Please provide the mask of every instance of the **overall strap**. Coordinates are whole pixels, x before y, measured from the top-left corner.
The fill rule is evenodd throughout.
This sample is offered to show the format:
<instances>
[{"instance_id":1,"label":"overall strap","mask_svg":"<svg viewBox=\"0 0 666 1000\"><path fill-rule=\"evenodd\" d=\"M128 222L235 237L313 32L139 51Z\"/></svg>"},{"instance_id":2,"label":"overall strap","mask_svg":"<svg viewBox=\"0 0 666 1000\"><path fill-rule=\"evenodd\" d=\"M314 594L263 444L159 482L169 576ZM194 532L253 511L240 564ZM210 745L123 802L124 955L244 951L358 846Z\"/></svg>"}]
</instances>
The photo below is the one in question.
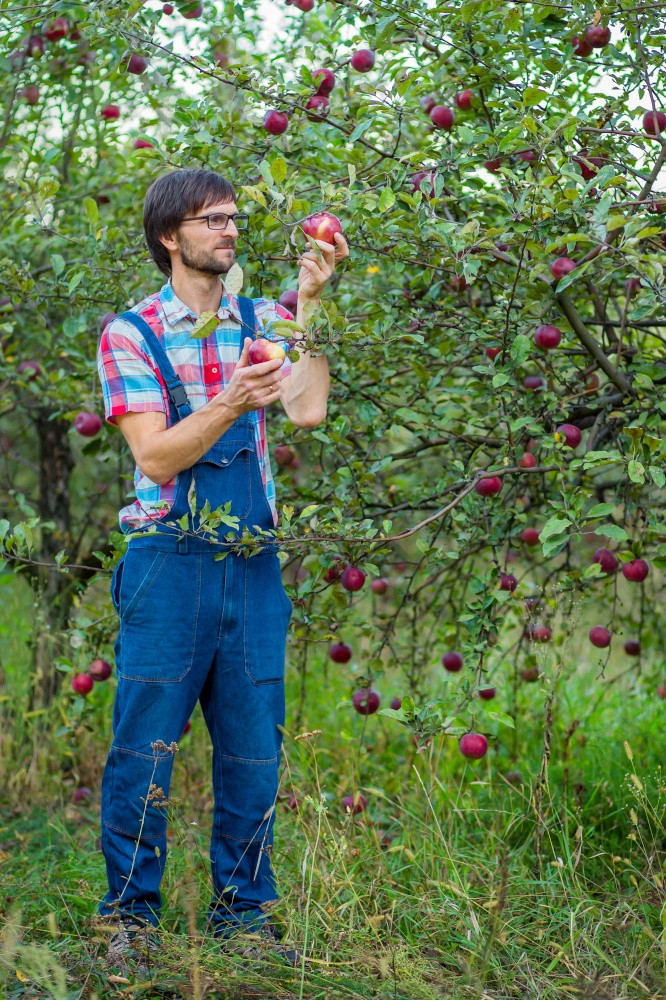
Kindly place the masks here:
<instances>
[{"instance_id":1,"label":"overall strap","mask_svg":"<svg viewBox=\"0 0 666 1000\"><path fill-rule=\"evenodd\" d=\"M242 352L245 337L250 337L254 341L256 332L256 317L254 309L253 300L247 297L239 296L237 298L241 319L241 324L239 346L239 357Z\"/></svg>"},{"instance_id":2,"label":"overall strap","mask_svg":"<svg viewBox=\"0 0 666 1000\"><path fill-rule=\"evenodd\" d=\"M163 377L171 404L176 413L171 416L177 421L191 414L192 410L185 390L179 377L175 372L161 343L147 322L139 315L130 310L119 315L119 318L131 323L144 337Z\"/></svg>"}]
</instances>

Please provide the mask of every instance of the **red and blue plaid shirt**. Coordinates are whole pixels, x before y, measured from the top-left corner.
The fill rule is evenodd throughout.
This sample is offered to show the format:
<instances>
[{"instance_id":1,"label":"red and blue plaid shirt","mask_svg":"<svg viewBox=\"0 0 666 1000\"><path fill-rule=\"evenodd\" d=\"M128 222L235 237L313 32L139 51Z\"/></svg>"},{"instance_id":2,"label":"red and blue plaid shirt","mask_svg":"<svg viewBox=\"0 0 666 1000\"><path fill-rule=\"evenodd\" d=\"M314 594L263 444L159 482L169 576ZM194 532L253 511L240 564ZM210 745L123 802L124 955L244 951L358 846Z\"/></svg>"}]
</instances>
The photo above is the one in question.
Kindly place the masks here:
<instances>
[{"instance_id":1,"label":"red and blue plaid shirt","mask_svg":"<svg viewBox=\"0 0 666 1000\"><path fill-rule=\"evenodd\" d=\"M236 296L223 295L217 315L220 323L214 332L202 339L193 338L189 335L198 317L176 296L169 280L158 292L147 297L130 309L145 320L162 343L175 371L181 379L193 411L203 406L226 387L232 375L239 356L240 314ZM133 325L116 317L103 330L97 350L97 366L103 393L106 421L117 426L116 416L127 412L164 411L169 427L171 423L167 391L163 378L141 334ZM120 529L126 533L148 525L167 516L175 499L178 475L162 485L150 480L137 465L134 476L136 500L119 511ZM252 411L258 460L267 497L276 525L275 487L267 448L265 409ZM261 298L253 300L259 332L281 343L283 338L271 335L271 326L278 318L293 319L292 314L278 303ZM291 363L287 356L280 372L284 378L290 373Z\"/></svg>"}]
</instances>

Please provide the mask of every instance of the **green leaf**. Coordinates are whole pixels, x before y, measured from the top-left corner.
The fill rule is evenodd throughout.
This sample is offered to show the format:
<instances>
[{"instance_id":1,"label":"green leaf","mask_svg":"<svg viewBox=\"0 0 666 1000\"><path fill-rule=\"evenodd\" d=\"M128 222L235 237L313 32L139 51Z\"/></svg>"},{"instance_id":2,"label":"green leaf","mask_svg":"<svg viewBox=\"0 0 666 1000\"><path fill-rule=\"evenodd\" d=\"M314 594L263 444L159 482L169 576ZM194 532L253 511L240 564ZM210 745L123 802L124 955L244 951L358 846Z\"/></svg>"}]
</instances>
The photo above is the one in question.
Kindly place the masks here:
<instances>
[{"instance_id":1,"label":"green leaf","mask_svg":"<svg viewBox=\"0 0 666 1000\"><path fill-rule=\"evenodd\" d=\"M517 335L511 345L510 354L511 358L515 365L522 365L529 355L532 345L530 338L525 335Z\"/></svg>"},{"instance_id":2,"label":"green leaf","mask_svg":"<svg viewBox=\"0 0 666 1000\"><path fill-rule=\"evenodd\" d=\"M91 225L96 225L99 220L99 210L96 202L93 198L87 197L83 199L84 210L87 218Z\"/></svg>"},{"instance_id":3,"label":"green leaf","mask_svg":"<svg viewBox=\"0 0 666 1000\"><path fill-rule=\"evenodd\" d=\"M636 460L630 460L628 464L628 474L631 481L635 483L644 483L645 479L645 470L643 464Z\"/></svg>"},{"instance_id":4,"label":"green leaf","mask_svg":"<svg viewBox=\"0 0 666 1000\"><path fill-rule=\"evenodd\" d=\"M536 87L527 87L523 93L523 104L527 107L535 106L548 97L548 93L540 88Z\"/></svg>"},{"instance_id":5,"label":"green leaf","mask_svg":"<svg viewBox=\"0 0 666 1000\"><path fill-rule=\"evenodd\" d=\"M349 137L347 141L349 142L353 142L359 138L370 128L373 123L373 119L366 119L358 123Z\"/></svg>"},{"instance_id":6,"label":"green leaf","mask_svg":"<svg viewBox=\"0 0 666 1000\"><path fill-rule=\"evenodd\" d=\"M550 537L564 532L568 532L571 526L571 522L567 519L555 516L548 519L540 532L540 540L543 541Z\"/></svg>"},{"instance_id":7,"label":"green leaf","mask_svg":"<svg viewBox=\"0 0 666 1000\"><path fill-rule=\"evenodd\" d=\"M299 519L307 519L311 517L316 511L320 509L321 505L319 504L310 504L303 509L299 515Z\"/></svg>"},{"instance_id":8,"label":"green leaf","mask_svg":"<svg viewBox=\"0 0 666 1000\"><path fill-rule=\"evenodd\" d=\"M618 504L604 503L595 505L587 511L587 517L596 517L605 516L612 513Z\"/></svg>"},{"instance_id":9,"label":"green leaf","mask_svg":"<svg viewBox=\"0 0 666 1000\"><path fill-rule=\"evenodd\" d=\"M608 524L595 526L594 533L595 535L604 536L622 543L627 540L628 536L625 530L618 525Z\"/></svg>"},{"instance_id":10,"label":"green leaf","mask_svg":"<svg viewBox=\"0 0 666 1000\"><path fill-rule=\"evenodd\" d=\"M271 176L275 183L279 184L287 177L287 164L285 158L279 157L272 161L270 167Z\"/></svg>"},{"instance_id":11,"label":"green leaf","mask_svg":"<svg viewBox=\"0 0 666 1000\"><path fill-rule=\"evenodd\" d=\"M216 313L207 311L199 317L190 334L190 336L196 339L202 339L213 333L219 324L219 320Z\"/></svg>"},{"instance_id":12,"label":"green leaf","mask_svg":"<svg viewBox=\"0 0 666 1000\"><path fill-rule=\"evenodd\" d=\"M510 376L504 373L498 373L493 377L492 382L492 387L500 387L506 384L510 381Z\"/></svg>"},{"instance_id":13,"label":"green leaf","mask_svg":"<svg viewBox=\"0 0 666 1000\"><path fill-rule=\"evenodd\" d=\"M384 212L391 208L395 203L395 194L392 188L387 186L382 191L379 201L379 205L378 205L380 212Z\"/></svg>"},{"instance_id":14,"label":"green leaf","mask_svg":"<svg viewBox=\"0 0 666 1000\"><path fill-rule=\"evenodd\" d=\"M53 271L56 277L60 275L64 271L66 264L65 259L60 255L56 253L51 254L51 259Z\"/></svg>"},{"instance_id":15,"label":"green leaf","mask_svg":"<svg viewBox=\"0 0 666 1000\"><path fill-rule=\"evenodd\" d=\"M666 483L666 477L662 469L656 466L649 466L648 471L652 480L657 487L663 488Z\"/></svg>"},{"instance_id":16,"label":"green leaf","mask_svg":"<svg viewBox=\"0 0 666 1000\"><path fill-rule=\"evenodd\" d=\"M492 716L498 723L513 729L515 725L513 718L498 708L491 704L484 704L482 707L487 714Z\"/></svg>"}]
</instances>

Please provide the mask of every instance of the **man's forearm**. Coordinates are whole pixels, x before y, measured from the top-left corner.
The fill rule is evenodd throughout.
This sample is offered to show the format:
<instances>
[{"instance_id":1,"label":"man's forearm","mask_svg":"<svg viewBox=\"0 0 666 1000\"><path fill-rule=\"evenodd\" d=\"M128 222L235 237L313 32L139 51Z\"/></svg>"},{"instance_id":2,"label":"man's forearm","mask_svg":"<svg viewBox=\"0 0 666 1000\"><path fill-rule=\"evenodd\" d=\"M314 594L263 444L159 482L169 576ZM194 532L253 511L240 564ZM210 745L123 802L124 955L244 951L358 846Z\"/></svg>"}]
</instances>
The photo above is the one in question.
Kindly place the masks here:
<instances>
[{"instance_id":1,"label":"man's forearm","mask_svg":"<svg viewBox=\"0 0 666 1000\"><path fill-rule=\"evenodd\" d=\"M330 389L330 377L327 359L324 354L314 357L302 350L297 341L296 348L300 356L298 361L292 363L289 379L289 397L283 400L284 408L291 421L301 426L315 426L326 419L328 397ZM303 313L304 302L299 295L297 307L297 321L304 330L306 325ZM316 299L315 306L320 303Z\"/></svg>"},{"instance_id":2,"label":"man's forearm","mask_svg":"<svg viewBox=\"0 0 666 1000\"><path fill-rule=\"evenodd\" d=\"M166 429L151 436L138 463L143 473L160 485L170 481L178 473L190 467L198 461L205 453L229 428L236 419L238 415L220 399L220 394L203 406Z\"/></svg>"}]
</instances>

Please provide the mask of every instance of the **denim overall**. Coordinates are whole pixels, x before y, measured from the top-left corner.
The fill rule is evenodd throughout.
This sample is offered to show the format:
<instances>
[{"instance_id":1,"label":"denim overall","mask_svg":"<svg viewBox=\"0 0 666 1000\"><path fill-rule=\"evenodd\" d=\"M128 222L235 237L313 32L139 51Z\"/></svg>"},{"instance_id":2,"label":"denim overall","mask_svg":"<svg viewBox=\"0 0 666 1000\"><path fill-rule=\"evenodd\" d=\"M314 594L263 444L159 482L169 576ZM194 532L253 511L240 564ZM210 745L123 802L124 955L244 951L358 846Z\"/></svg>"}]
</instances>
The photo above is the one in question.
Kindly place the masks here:
<instances>
[{"instance_id":1,"label":"denim overall","mask_svg":"<svg viewBox=\"0 0 666 1000\"><path fill-rule=\"evenodd\" d=\"M178 474L176 500L165 522L156 522L157 533L132 538L112 577L111 596L119 618L119 633L114 646L118 686L113 711L113 738L102 781L102 848L106 863L109 890L98 910L103 915L119 910L137 915L156 925L161 913L160 884L167 856L165 807L159 803L168 797L175 747L199 699L212 743L214 811L210 851L213 891L208 915L216 936L227 937L240 926L258 928L278 894L270 860L282 742L279 728L285 721L284 668L286 636L293 607L283 587L276 543L248 557L230 552L224 559L214 558L225 549L201 536L190 536L200 525L199 513L207 499L212 510L231 501L231 514L239 518L238 531L275 528L263 485L250 413L244 413L192 467ZM129 311L121 317L132 322L144 335L168 388L172 423L192 413L184 388L157 337L141 318ZM238 297L242 318L239 353L246 335L254 338L255 316L251 300ZM188 493L193 482L197 510L192 514ZM233 530L223 524L216 531L218 541ZM185 515L188 519L187 533L176 523Z\"/></svg>"}]
</instances>

